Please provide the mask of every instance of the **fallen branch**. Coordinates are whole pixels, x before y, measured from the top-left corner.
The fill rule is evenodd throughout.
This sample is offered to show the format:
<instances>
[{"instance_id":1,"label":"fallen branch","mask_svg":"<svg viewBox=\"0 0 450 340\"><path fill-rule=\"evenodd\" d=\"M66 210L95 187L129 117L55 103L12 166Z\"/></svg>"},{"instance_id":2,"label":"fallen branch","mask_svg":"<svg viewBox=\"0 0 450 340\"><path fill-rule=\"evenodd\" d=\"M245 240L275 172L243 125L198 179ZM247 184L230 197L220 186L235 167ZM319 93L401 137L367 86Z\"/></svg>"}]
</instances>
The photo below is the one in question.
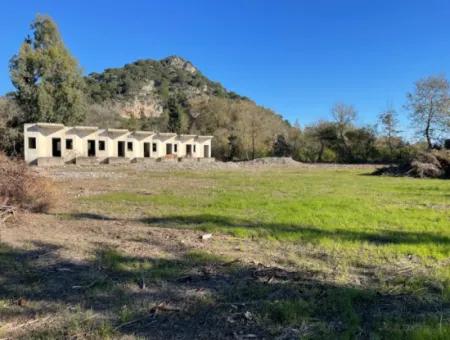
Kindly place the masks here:
<instances>
[{"instance_id":1,"label":"fallen branch","mask_svg":"<svg viewBox=\"0 0 450 340\"><path fill-rule=\"evenodd\" d=\"M144 320L151 317L153 315L145 315L147 316L143 317L129 321L130 322L123 323L114 328L114 331L116 331L122 328L127 326Z\"/></svg>"},{"instance_id":2,"label":"fallen branch","mask_svg":"<svg viewBox=\"0 0 450 340\"><path fill-rule=\"evenodd\" d=\"M130 325L144 320L148 318L154 318L158 312L159 311L175 312L179 312L181 310L178 308L169 306L163 302L157 305L156 305L150 309L150 314L143 317L132 320L119 325L114 328L114 331L117 331L119 329ZM157 320L151 320L154 322Z\"/></svg>"},{"instance_id":3,"label":"fallen branch","mask_svg":"<svg viewBox=\"0 0 450 340\"><path fill-rule=\"evenodd\" d=\"M13 206L5 205L0 205L0 222L6 222L6 220L12 217L14 217L17 209Z\"/></svg>"}]
</instances>

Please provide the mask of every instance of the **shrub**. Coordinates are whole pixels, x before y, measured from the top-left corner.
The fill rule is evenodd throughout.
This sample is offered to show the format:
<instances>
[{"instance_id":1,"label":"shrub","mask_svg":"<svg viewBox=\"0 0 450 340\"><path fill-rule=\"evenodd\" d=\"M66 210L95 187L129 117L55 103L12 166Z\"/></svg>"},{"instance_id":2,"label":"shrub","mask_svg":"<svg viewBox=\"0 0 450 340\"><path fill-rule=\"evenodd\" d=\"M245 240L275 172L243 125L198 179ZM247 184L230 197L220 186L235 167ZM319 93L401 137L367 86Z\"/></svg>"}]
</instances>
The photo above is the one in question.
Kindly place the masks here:
<instances>
[{"instance_id":1,"label":"shrub","mask_svg":"<svg viewBox=\"0 0 450 340\"><path fill-rule=\"evenodd\" d=\"M55 190L50 180L38 176L30 170L24 162L17 160L13 160L0 153L0 204L4 205L13 206L17 208L35 212L45 212L52 206L55 201Z\"/></svg>"}]
</instances>

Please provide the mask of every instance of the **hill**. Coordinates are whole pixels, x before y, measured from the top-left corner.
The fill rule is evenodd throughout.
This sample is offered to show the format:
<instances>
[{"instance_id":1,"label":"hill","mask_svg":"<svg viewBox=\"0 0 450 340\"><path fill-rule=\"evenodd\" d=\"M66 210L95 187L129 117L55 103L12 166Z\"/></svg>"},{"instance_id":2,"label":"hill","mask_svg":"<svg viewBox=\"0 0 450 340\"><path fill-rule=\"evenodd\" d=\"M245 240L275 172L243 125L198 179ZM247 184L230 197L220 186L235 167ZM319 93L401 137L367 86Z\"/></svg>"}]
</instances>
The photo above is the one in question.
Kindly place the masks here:
<instances>
[{"instance_id":1,"label":"hill","mask_svg":"<svg viewBox=\"0 0 450 340\"><path fill-rule=\"evenodd\" d=\"M159 60L140 60L119 68L109 68L101 73L93 73L86 77L89 95L92 101L96 103L103 103L107 101L114 101L122 104L122 115L126 117L159 117L168 107L169 98L175 95L180 99L190 100L194 99L214 97L234 99L248 99L225 89L220 83L211 81L200 72L192 63L177 56L172 56Z\"/></svg>"},{"instance_id":2,"label":"hill","mask_svg":"<svg viewBox=\"0 0 450 340\"><path fill-rule=\"evenodd\" d=\"M109 68L100 73L92 73L85 77L88 97L90 104L85 123L104 126L151 129L159 131L172 131L182 133L194 133L211 134L215 136L214 156L222 159L237 158L251 158L255 156L264 156L270 154L273 143L279 134L287 135L290 125L279 115L268 109L259 106L248 98L228 90L219 83L208 79L190 62L178 56L172 56L159 60L140 60L119 68Z\"/></svg>"}]
</instances>

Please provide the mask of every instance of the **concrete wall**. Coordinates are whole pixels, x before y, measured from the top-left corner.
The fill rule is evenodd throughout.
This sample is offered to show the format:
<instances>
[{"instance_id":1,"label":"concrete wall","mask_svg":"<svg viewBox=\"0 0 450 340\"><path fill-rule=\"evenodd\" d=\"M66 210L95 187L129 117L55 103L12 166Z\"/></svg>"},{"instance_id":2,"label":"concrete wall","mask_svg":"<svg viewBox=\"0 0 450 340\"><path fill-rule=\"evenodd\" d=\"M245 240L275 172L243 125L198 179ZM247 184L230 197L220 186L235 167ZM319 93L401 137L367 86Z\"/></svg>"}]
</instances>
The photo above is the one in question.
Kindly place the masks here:
<instances>
[{"instance_id":1,"label":"concrete wall","mask_svg":"<svg viewBox=\"0 0 450 340\"><path fill-rule=\"evenodd\" d=\"M37 159L44 158L59 158L62 162L47 162L54 164L69 162L74 162L76 158L88 157L88 141L92 140L95 144L95 157L98 162L105 162L108 158L119 158L118 146L120 141L124 143L124 158L130 160L144 158L144 143L150 143L150 159L165 158L167 144L171 144L172 154L177 158L187 157L187 145L191 145L192 158L211 157L211 136L179 135L172 133L154 133L146 131L133 132L117 129L100 129L93 127L66 127L61 124L36 123L34 124L25 124L24 129L25 150L24 151L25 161L30 164L37 163ZM53 154L53 141L57 137L60 141L59 148L62 156L58 157ZM34 138L36 142L36 149L31 149L29 143L29 138ZM66 149L66 143L68 139L72 140L72 149ZM99 145L100 140L104 142L105 150L100 150ZM208 145L209 150L207 155L204 154L204 145ZM154 143L157 147L154 152ZM133 146L130 150L129 143ZM41 161L42 165L46 161Z\"/></svg>"}]
</instances>

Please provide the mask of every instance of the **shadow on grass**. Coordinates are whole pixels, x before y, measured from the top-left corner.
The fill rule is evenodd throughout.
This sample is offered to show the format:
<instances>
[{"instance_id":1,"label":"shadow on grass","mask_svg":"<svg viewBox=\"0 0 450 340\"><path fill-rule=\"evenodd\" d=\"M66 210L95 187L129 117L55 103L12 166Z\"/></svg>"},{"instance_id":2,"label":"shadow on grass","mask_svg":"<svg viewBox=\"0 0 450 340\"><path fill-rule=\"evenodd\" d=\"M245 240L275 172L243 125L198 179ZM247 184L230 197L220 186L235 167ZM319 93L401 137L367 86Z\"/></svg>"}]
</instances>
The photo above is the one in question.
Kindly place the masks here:
<instances>
[{"instance_id":1,"label":"shadow on grass","mask_svg":"<svg viewBox=\"0 0 450 340\"><path fill-rule=\"evenodd\" d=\"M267 236L282 239L301 239L313 243L324 238L347 241L361 241L380 245L385 244L398 244L413 245L428 244L441 245L446 247L450 245L450 237L438 233L422 232L406 232L393 230L381 229L369 231L358 231L339 228L331 230L322 229L309 225L277 223L257 222L225 216L203 214L199 215L181 215L158 217L147 217L135 219L122 219L94 213L70 213L69 218L77 220L100 220L107 221L140 222L151 226L176 229L194 229L207 230L216 229L231 233L245 236L252 235Z\"/></svg>"},{"instance_id":2,"label":"shadow on grass","mask_svg":"<svg viewBox=\"0 0 450 340\"><path fill-rule=\"evenodd\" d=\"M279 268L245 264L238 261L230 261L202 252L187 251L172 259L128 256L113 249L99 246L91 260L83 262L67 260L58 255L59 248L49 244L36 244L33 250L13 248L0 243L0 297L1 305L0 322L5 323L20 319L41 318L48 314L66 317L61 321L33 330L24 327L20 335L24 337L56 338L79 337L100 337L134 335L157 339L215 339L255 337L269 338L281 335L285 338L296 338L305 336L318 337L366 338L379 336L408 337L410 331L449 321L450 305L438 294L430 290L424 298L409 294L382 294L368 287L345 287L318 278L312 271L289 271ZM436 329L435 335L446 337L450 328Z\"/></svg>"},{"instance_id":3,"label":"shadow on grass","mask_svg":"<svg viewBox=\"0 0 450 340\"><path fill-rule=\"evenodd\" d=\"M92 220L99 220L112 221L117 220L116 218L107 216L105 215L93 213L72 213L68 214L68 216L70 219L79 220L91 219Z\"/></svg>"},{"instance_id":4,"label":"shadow on grass","mask_svg":"<svg viewBox=\"0 0 450 340\"><path fill-rule=\"evenodd\" d=\"M150 225L165 227L179 228L206 227L216 227L226 230L246 229L264 235L275 237L292 236L312 242L322 238L328 238L337 240L354 241L360 241L378 244L413 244L430 243L446 245L450 245L450 237L444 235L425 232L406 232L390 230L383 230L368 232L343 229L326 230L317 228L313 226L292 224L256 222L222 216L212 215L178 215L180 216L157 217L158 218L149 217L140 219L137 221Z\"/></svg>"}]
</instances>

